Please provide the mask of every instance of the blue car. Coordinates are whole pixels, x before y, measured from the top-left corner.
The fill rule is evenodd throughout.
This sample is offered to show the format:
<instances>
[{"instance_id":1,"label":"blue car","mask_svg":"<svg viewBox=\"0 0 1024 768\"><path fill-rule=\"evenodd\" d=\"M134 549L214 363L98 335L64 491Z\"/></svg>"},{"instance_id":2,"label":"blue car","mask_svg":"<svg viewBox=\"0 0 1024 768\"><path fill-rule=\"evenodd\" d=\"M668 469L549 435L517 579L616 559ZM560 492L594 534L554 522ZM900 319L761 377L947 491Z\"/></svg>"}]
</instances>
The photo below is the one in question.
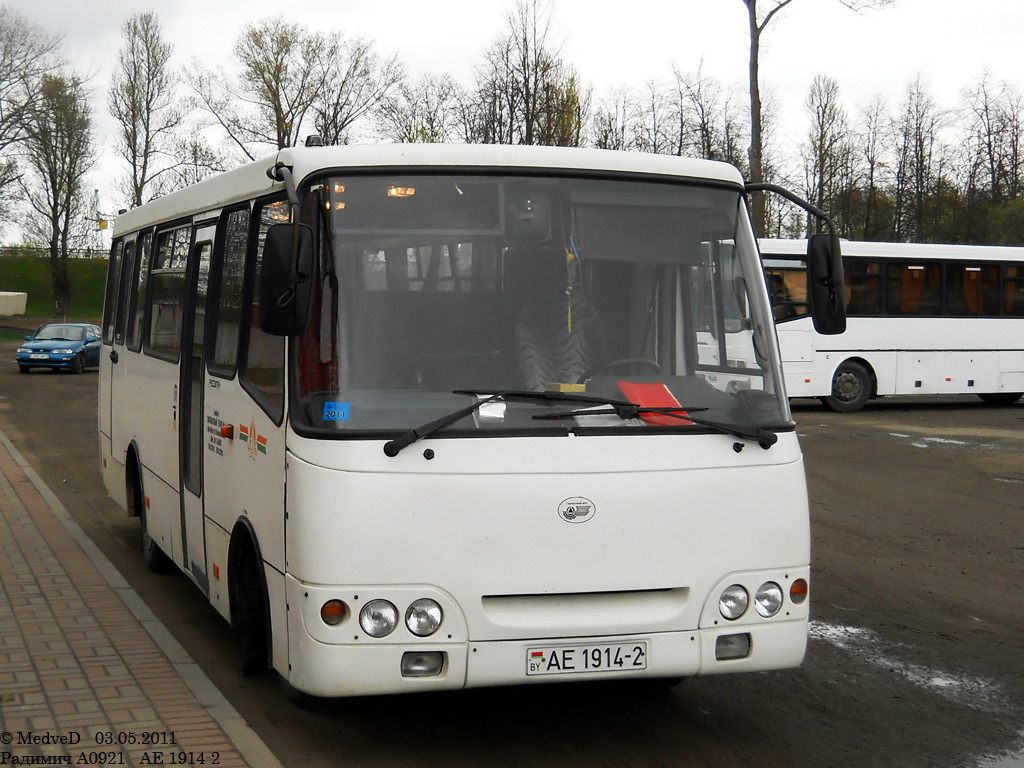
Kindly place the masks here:
<instances>
[{"instance_id":1,"label":"blue car","mask_svg":"<svg viewBox=\"0 0 1024 768\"><path fill-rule=\"evenodd\" d=\"M85 368L98 366L101 344L101 329L96 325L77 323L41 325L31 336L26 336L26 342L17 349L17 360L20 372L26 374L34 367L69 370L76 374L81 373Z\"/></svg>"}]
</instances>

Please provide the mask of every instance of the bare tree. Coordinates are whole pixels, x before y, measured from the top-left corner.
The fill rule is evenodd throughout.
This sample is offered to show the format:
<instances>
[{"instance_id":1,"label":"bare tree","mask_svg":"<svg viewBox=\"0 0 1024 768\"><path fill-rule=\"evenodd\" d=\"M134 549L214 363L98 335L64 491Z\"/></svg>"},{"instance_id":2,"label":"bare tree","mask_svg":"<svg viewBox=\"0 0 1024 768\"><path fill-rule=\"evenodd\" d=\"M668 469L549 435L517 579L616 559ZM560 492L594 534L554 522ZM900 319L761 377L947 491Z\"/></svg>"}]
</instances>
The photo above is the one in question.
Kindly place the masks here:
<instances>
[{"instance_id":1,"label":"bare tree","mask_svg":"<svg viewBox=\"0 0 1024 768\"><path fill-rule=\"evenodd\" d=\"M462 134L459 114L463 91L449 75L439 77L425 75L414 84L402 83L395 93L383 99L374 110L375 123L379 134L389 140L402 143L458 141Z\"/></svg>"},{"instance_id":2,"label":"bare tree","mask_svg":"<svg viewBox=\"0 0 1024 768\"><path fill-rule=\"evenodd\" d=\"M70 251L96 223L87 221L88 204L83 181L95 162L89 99L81 80L74 74L43 75L38 106L32 112L24 145L31 172L23 187L33 213L28 223L29 229L48 246L57 314L66 314L73 294L66 266Z\"/></svg>"},{"instance_id":3,"label":"bare tree","mask_svg":"<svg viewBox=\"0 0 1024 768\"><path fill-rule=\"evenodd\" d=\"M334 35L309 34L301 25L287 23L280 17L245 26L234 47L234 55L241 68L241 74L233 79L222 71L212 72L195 66L188 74L189 81L199 100L200 107L209 113L226 135L230 143L248 160L255 159L259 147L268 145L276 149L297 145L307 114L323 91L331 60L339 55Z\"/></svg>"},{"instance_id":4,"label":"bare tree","mask_svg":"<svg viewBox=\"0 0 1024 768\"><path fill-rule=\"evenodd\" d=\"M145 201L147 189L156 178L170 167L168 162L173 134L181 123L181 113L175 106L175 77L170 68L172 46L163 40L159 20L153 12L147 12L131 16L122 27L123 42L108 98L108 105L119 126L117 149L130 168L120 187L132 206L141 206Z\"/></svg>"},{"instance_id":5,"label":"bare tree","mask_svg":"<svg viewBox=\"0 0 1024 768\"><path fill-rule=\"evenodd\" d=\"M811 120L807 138L802 148L808 199L823 210L833 209L840 191L840 177L849 166L850 158L850 144L849 129L846 114L841 105L838 82L830 77L819 75L814 78L805 103ZM813 216L807 215L807 226L809 232L814 224Z\"/></svg>"},{"instance_id":6,"label":"bare tree","mask_svg":"<svg viewBox=\"0 0 1024 768\"><path fill-rule=\"evenodd\" d=\"M59 44L58 38L45 35L6 5L0 5L0 215L6 214L5 205L13 199L19 176L17 165L10 154L15 145L24 139L33 108L39 100L42 77L54 67L53 56Z\"/></svg>"},{"instance_id":7,"label":"bare tree","mask_svg":"<svg viewBox=\"0 0 1024 768\"><path fill-rule=\"evenodd\" d=\"M383 60L373 49L373 43L360 38L345 41L336 31L325 36L326 45L336 54L323 60L327 70L321 79L323 85L313 97L314 126L326 145L347 144L352 125L384 101L404 80L404 68L396 56Z\"/></svg>"},{"instance_id":8,"label":"bare tree","mask_svg":"<svg viewBox=\"0 0 1024 768\"><path fill-rule=\"evenodd\" d=\"M635 116L633 127L633 146L640 151L658 154L677 154L678 138L674 132L677 127L672 111L671 100L664 83L657 80L648 80L640 97L637 98Z\"/></svg>"},{"instance_id":9,"label":"bare tree","mask_svg":"<svg viewBox=\"0 0 1024 768\"><path fill-rule=\"evenodd\" d=\"M931 237L926 230L926 215L925 202L934 188L933 184L938 177L934 167L938 145L938 130L944 118L926 92L922 80L918 78L908 88L901 115L893 120L891 126L892 144L896 149L896 161L894 167L894 199L895 206L893 240L930 241Z\"/></svg>"},{"instance_id":10,"label":"bare tree","mask_svg":"<svg viewBox=\"0 0 1024 768\"><path fill-rule=\"evenodd\" d=\"M582 142L590 101L590 88L582 85L579 75L560 58L559 47L552 40L554 34L550 5L542 0L520 0L506 18L506 31L489 49L477 74L474 109L469 133L471 140L485 143L532 144Z\"/></svg>"},{"instance_id":11,"label":"bare tree","mask_svg":"<svg viewBox=\"0 0 1024 768\"><path fill-rule=\"evenodd\" d=\"M762 182L767 178L764 172L764 141L762 119L762 102L759 77L759 57L761 36L773 18L794 0L764 0L759 10L759 0L742 0L747 9L750 45L749 50L750 137L749 160L749 176L751 182ZM896 0L836 0L846 7L855 10L886 7L892 5ZM752 208L755 230L760 233L764 231L765 219L764 196L759 194L752 197Z\"/></svg>"},{"instance_id":12,"label":"bare tree","mask_svg":"<svg viewBox=\"0 0 1024 768\"><path fill-rule=\"evenodd\" d=\"M632 144L629 132L637 108L634 94L632 90L623 86L616 91L611 99L602 102L594 113L591 123L591 130L594 146L604 149L624 150L631 148Z\"/></svg>"}]
</instances>

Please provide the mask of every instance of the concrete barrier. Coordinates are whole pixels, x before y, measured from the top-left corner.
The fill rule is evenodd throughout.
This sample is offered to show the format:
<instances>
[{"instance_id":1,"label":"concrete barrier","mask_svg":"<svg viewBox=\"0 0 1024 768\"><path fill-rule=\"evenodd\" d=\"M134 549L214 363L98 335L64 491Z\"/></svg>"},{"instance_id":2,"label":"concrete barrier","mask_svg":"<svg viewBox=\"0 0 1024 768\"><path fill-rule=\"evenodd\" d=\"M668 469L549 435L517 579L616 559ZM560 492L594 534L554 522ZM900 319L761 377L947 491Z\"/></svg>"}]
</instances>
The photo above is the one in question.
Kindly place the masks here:
<instances>
[{"instance_id":1,"label":"concrete barrier","mask_svg":"<svg viewBox=\"0 0 1024 768\"><path fill-rule=\"evenodd\" d=\"M27 297L27 293L21 292L4 292L0 291L0 317L19 315L24 315L26 307Z\"/></svg>"}]
</instances>

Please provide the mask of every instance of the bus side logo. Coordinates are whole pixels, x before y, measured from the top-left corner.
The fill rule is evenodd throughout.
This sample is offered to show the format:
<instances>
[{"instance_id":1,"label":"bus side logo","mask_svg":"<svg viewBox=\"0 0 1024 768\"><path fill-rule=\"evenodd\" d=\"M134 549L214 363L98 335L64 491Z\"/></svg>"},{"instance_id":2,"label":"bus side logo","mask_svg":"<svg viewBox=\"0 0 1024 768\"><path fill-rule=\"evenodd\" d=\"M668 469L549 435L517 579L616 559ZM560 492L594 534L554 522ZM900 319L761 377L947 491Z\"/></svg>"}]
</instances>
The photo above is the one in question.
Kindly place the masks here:
<instances>
[{"instance_id":1,"label":"bus side logo","mask_svg":"<svg viewBox=\"0 0 1024 768\"><path fill-rule=\"evenodd\" d=\"M576 524L586 522L593 518L596 511L596 507L592 501L583 497L571 497L562 501L558 508L558 513L561 519L567 522Z\"/></svg>"}]
</instances>

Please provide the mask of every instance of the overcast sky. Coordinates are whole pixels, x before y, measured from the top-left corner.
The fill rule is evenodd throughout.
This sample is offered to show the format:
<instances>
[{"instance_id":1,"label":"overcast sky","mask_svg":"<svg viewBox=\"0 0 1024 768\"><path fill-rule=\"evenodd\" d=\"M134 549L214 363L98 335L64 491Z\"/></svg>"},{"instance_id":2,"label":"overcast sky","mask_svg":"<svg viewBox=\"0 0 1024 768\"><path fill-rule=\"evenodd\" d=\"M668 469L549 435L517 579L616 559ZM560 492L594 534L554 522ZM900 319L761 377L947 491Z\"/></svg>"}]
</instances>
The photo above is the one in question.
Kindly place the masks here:
<instances>
[{"instance_id":1,"label":"overcast sky","mask_svg":"<svg viewBox=\"0 0 1024 768\"><path fill-rule=\"evenodd\" d=\"M773 20L762 42L761 83L773 92L779 111L779 137L788 155L802 139L806 124L803 103L814 75L825 74L835 78L850 114L879 94L895 107L918 75L940 109L957 105L961 91L987 70L994 80L1008 80L1024 88L1019 52L1024 31L1024 0L896 0L895 7L882 11L850 12L836 0L796 0ZM94 77L98 128L107 147L93 186L100 189L101 208L117 204L105 175L119 171L111 159L105 96L121 42L121 26L131 14L153 9L159 15L165 39L174 46L174 65L181 66L196 58L206 65L229 64L232 44L245 23L281 14L310 28L333 28L372 39L382 54L397 54L413 75L449 73L466 85L487 46L503 31L503 17L514 0L336 0L332 3L270 0L166 0L156 8L134 0L107 0L100 4L59 0L8 0L4 3L47 32L63 35L66 57ZM563 55L592 86L595 105L621 83L641 87L647 80L670 76L673 63L684 72L702 71L723 84L745 87L749 47L745 5L739 0L553 0L557 34L564 39Z\"/></svg>"}]
</instances>

